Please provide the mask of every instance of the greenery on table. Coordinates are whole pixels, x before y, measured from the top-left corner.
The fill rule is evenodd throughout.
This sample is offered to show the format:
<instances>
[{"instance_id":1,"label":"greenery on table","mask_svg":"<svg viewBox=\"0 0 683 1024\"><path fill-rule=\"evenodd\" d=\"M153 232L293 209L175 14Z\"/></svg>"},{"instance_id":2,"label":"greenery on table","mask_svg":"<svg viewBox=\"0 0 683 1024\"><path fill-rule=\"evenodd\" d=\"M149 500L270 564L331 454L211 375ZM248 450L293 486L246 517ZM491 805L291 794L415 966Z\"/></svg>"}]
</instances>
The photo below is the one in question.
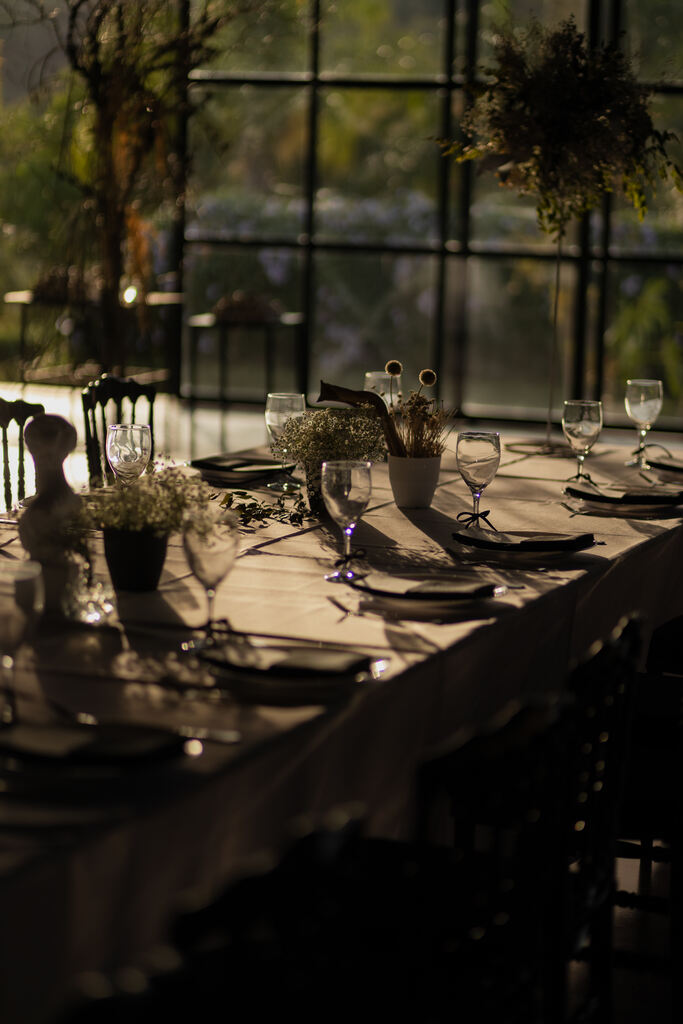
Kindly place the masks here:
<instances>
[{"instance_id":1,"label":"greenery on table","mask_svg":"<svg viewBox=\"0 0 683 1024\"><path fill-rule=\"evenodd\" d=\"M649 110L649 90L637 81L628 58L614 43L590 48L571 17L554 29L546 29L534 18L525 31L508 29L497 34L493 44L496 67L483 69L489 80L474 89L474 101L460 122L466 142L450 142L444 147L460 161L481 160L495 168L500 184L536 197L540 229L556 238L563 236L568 222L597 206L605 194L619 187L642 219L646 211L646 188L655 186L657 179L671 180L680 191L683 185L680 169L668 155L667 145L674 137L671 132L656 130Z\"/></svg>"},{"instance_id":2,"label":"greenery on table","mask_svg":"<svg viewBox=\"0 0 683 1024\"><path fill-rule=\"evenodd\" d=\"M227 491L220 502L221 506L229 510L235 514L240 525L244 527L257 525L266 526L270 520L300 527L306 519L316 520L316 516L312 514L301 494L280 494L274 503L264 502L245 490Z\"/></svg>"}]
</instances>

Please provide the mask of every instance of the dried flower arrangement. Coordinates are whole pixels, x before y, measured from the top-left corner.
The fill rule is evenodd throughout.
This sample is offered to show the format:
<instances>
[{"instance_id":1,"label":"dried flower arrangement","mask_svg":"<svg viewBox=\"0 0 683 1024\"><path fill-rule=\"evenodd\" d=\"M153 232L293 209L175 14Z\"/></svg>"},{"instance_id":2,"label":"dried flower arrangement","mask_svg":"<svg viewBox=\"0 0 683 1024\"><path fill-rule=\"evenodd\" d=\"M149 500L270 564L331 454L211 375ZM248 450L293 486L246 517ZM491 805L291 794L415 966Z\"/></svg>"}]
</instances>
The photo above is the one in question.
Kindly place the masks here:
<instances>
[{"instance_id":1,"label":"dried flower arrangement","mask_svg":"<svg viewBox=\"0 0 683 1024\"><path fill-rule=\"evenodd\" d=\"M321 382L319 401L334 400L361 407L371 406L381 423L387 450L391 456L415 458L427 458L441 455L444 451L453 415L434 398L429 398L421 392L424 387L431 387L436 383L437 375L432 369L423 369L419 375L419 388L404 399L401 395L388 409L381 397L371 392L357 391ZM397 360L388 360L384 369L393 378L400 376L403 370L402 364Z\"/></svg>"}]
</instances>

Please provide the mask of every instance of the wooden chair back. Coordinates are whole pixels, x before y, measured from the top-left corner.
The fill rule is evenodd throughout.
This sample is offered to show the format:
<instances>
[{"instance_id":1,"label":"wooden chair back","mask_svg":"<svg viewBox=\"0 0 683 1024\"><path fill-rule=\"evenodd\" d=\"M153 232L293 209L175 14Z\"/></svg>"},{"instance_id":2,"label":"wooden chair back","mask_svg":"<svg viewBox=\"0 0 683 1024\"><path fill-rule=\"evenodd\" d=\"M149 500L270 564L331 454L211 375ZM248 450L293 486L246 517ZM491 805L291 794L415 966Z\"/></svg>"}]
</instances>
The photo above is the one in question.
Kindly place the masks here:
<instances>
[{"instance_id":1,"label":"wooden chair back","mask_svg":"<svg viewBox=\"0 0 683 1024\"><path fill-rule=\"evenodd\" d=\"M17 503L25 499L25 459L24 428L28 420L34 416L45 412L44 405L37 403L29 403L22 400L8 401L0 398L0 430L2 442L2 454L3 484L5 511L10 512L14 505L13 496L12 478L9 453L9 438L10 424L15 423L18 429L18 461L16 495Z\"/></svg>"},{"instance_id":2,"label":"wooden chair back","mask_svg":"<svg viewBox=\"0 0 683 1024\"><path fill-rule=\"evenodd\" d=\"M114 476L107 462L105 452L107 428L110 423L149 423L152 436L152 459L154 455L154 403L157 389L152 385L142 384L132 379L124 379L103 373L99 378L89 383L82 391L82 402L84 417L85 441L90 487L98 487L114 482ZM142 417L136 420L136 408L139 400L144 400Z\"/></svg>"}]
</instances>

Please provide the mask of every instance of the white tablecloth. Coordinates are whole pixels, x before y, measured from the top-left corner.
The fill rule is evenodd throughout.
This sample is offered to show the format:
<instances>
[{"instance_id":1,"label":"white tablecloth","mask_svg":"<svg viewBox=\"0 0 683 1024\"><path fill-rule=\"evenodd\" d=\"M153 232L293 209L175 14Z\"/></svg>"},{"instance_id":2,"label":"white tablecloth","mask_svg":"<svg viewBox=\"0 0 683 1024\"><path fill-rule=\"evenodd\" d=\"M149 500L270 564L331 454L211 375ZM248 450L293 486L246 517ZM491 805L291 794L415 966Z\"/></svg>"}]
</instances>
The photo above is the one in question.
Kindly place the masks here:
<instances>
[{"instance_id":1,"label":"white tablecloth","mask_svg":"<svg viewBox=\"0 0 683 1024\"><path fill-rule=\"evenodd\" d=\"M42 1024L62 998L66 983L76 972L132 962L163 936L179 895L191 886L215 891L259 849L281 847L296 815L318 816L341 802L358 801L364 806L372 833L403 836L410 830L412 785L416 765L431 747L463 727L479 723L513 697L562 684L569 662L610 631L624 614L641 612L651 628L683 612L683 531L678 513L654 519L574 515L563 504L563 482L573 471L573 461L543 456L523 457L506 449L498 475L482 499L498 530L592 531L601 543L588 553L531 568L458 566L447 553L456 514L470 507L470 496L456 470L453 452L444 455L439 486L431 509L401 512L393 503L385 466L373 467L373 497L354 538L374 567L425 566L514 584L502 599L448 622L399 620L365 607L360 595L322 579L339 553L339 534L334 524L272 525L245 533L236 566L219 590L216 611L241 632L346 646L388 658L386 675L335 707L274 707L191 696L167 685L180 669L177 647L205 618L204 594L188 570L180 544L173 538L157 594L121 596L118 615L130 630L48 627L19 660L20 714L46 716L43 695L98 715L173 725L181 722L239 728L244 741L232 747L210 744L189 769L189 791L172 780L124 816L59 845L0 829L0 1018L4 1024ZM623 466L632 438L618 433L606 436L588 462L594 479L635 479Z\"/></svg>"}]
</instances>

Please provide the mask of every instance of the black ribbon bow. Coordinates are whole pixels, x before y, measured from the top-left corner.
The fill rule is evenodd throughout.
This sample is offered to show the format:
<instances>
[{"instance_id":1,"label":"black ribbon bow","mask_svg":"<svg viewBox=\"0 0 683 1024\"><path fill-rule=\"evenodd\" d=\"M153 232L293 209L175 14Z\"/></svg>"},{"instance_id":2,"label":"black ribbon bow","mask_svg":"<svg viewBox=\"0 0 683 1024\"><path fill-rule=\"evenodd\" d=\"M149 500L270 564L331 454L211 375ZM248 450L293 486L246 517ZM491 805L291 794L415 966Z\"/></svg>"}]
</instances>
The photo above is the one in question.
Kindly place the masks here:
<instances>
[{"instance_id":1,"label":"black ribbon bow","mask_svg":"<svg viewBox=\"0 0 683 1024\"><path fill-rule=\"evenodd\" d=\"M472 525L478 524L479 519L485 522L487 526L495 532L498 532L488 518L490 510L485 510L478 513L470 512L462 512L457 514L456 519L457 521L462 523L466 528Z\"/></svg>"}]
</instances>

